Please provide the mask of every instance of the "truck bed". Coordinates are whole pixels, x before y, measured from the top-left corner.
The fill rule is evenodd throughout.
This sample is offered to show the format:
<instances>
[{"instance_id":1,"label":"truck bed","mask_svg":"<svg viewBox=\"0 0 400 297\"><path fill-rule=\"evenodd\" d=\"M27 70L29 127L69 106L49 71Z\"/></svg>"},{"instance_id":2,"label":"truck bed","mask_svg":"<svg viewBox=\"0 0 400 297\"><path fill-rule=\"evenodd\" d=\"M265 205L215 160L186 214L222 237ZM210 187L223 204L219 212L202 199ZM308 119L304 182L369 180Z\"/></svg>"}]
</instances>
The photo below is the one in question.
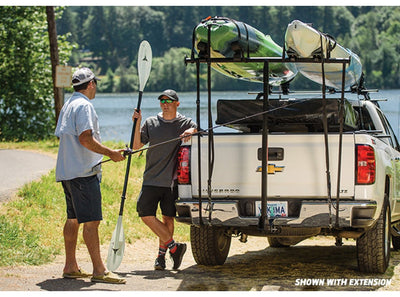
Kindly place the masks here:
<instances>
[{"instance_id":1,"label":"truck bed","mask_svg":"<svg viewBox=\"0 0 400 297\"><path fill-rule=\"evenodd\" d=\"M269 135L268 140L269 155L268 162L268 198L327 198L327 184L324 139L324 134L317 134L299 134ZM214 166L212 178L212 197L219 198L259 198L261 194L261 144L262 136L258 134L214 134ZM355 150L353 133L343 134L342 159L342 168L340 186L340 198L350 199L354 198L354 166ZM339 135L331 133L328 138L331 181L332 185L332 195L336 197L339 142ZM193 137L191 148L191 165L192 197L198 197L198 152L197 137ZM208 163L208 137L202 137L201 140L202 196L207 195Z\"/></svg>"}]
</instances>

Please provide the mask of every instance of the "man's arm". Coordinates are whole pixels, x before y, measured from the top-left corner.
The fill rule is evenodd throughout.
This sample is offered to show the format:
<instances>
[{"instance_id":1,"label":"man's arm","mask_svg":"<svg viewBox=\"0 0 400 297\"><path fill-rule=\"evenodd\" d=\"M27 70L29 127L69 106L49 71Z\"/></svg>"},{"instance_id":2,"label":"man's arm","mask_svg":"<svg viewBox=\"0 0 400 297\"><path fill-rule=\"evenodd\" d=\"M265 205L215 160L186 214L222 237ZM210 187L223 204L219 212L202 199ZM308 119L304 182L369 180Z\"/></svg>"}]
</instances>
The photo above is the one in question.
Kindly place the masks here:
<instances>
[{"instance_id":1,"label":"man's arm","mask_svg":"<svg viewBox=\"0 0 400 297\"><path fill-rule=\"evenodd\" d=\"M135 129L134 136L133 149L136 150L137 150L143 147L144 145L141 141L141 134L140 130L141 126L141 111L139 111L136 108L132 117L132 121L135 121L135 118L137 121Z\"/></svg>"},{"instance_id":2,"label":"man's arm","mask_svg":"<svg viewBox=\"0 0 400 297\"><path fill-rule=\"evenodd\" d=\"M186 130L179 136L183 138L183 142L188 142L191 138L193 134L197 132L197 129L195 128L190 128Z\"/></svg>"},{"instance_id":3,"label":"man's arm","mask_svg":"<svg viewBox=\"0 0 400 297\"><path fill-rule=\"evenodd\" d=\"M96 153L101 154L107 156L112 160L115 162L118 162L123 160L126 158L121 154L124 150L125 149L113 150L103 145L95 139L92 135L92 130L84 130L79 136L79 140L82 145L86 148Z\"/></svg>"}]
</instances>

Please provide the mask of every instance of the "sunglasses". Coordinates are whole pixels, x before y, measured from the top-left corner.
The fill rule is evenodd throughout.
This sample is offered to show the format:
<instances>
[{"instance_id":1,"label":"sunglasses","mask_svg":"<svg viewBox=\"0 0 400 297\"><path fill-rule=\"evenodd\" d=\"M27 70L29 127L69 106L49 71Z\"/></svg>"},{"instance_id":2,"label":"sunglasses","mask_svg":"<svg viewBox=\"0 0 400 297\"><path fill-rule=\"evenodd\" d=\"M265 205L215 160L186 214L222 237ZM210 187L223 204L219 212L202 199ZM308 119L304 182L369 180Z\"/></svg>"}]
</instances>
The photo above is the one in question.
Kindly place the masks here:
<instances>
[{"instance_id":1,"label":"sunglasses","mask_svg":"<svg viewBox=\"0 0 400 297\"><path fill-rule=\"evenodd\" d=\"M170 99L160 99L160 102L163 103L170 103L174 102L174 100Z\"/></svg>"}]
</instances>

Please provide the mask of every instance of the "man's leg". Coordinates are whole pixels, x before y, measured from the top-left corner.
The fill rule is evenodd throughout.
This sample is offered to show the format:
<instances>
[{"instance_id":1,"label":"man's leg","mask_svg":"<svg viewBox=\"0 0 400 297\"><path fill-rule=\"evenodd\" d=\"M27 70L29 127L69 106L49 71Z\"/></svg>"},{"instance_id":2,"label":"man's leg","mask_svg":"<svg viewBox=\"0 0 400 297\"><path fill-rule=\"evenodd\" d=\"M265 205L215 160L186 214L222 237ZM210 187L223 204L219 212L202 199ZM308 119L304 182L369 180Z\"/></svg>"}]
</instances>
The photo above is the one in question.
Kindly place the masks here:
<instances>
[{"instance_id":1,"label":"man's leg","mask_svg":"<svg viewBox=\"0 0 400 297\"><path fill-rule=\"evenodd\" d=\"M63 231L65 250L65 265L63 271L64 273L68 273L77 272L79 269L76 259L76 249L79 226L77 219L67 219L65 223Z\"/></svg>"},{"instance_id":2,"label":"man's leg","mask_svg":"<svg viewBox=\"0 0 400 297\"><path fill-rule=\"evenodd\" d=\"M168 217L172 219L167 219L167 224L165 224L153 216L142 217L143 222L156 234L159 238L160 243L165 243L170 250L171 257L172 257L174 262L173 269L178 269L182 261L183 256L186 251L186 244L179 243L175 243L173 239L173 217Z\"/></svg>"},{"instance_id":3,"label":"man's leg","mask_svg":"<svg viewBox=\"0 0 400 297\"><path fill-rule=\"evenodd\" d=\"M126 280L111 272L107 271L105 266L102 260L100 252L100 248L98 232L98 228L100 221L91 221L84 223L83 231L83 236L84 240L89 252L93 265L93 276L91 279L92 282L98 282L107 283L122 284L126 283Z\"/></svg>"},{"instance_id":4,"label":"man's leg","mask_svg":"<svg viewBox=\"0 0 400 297\"><path fill-rule=\"evenodd\" d=\"M157 270L163 270L166 268L165 261L165 256L168 249L168 242L163 242L160 238L159 240L159 249L157 258L155 262L154 268ZM162 221L162 222L167 228L172 238L174 231L174 218L163 216Z\"/></svg>"},{"instance_id":5,"label":"man's leg","mask_svg":"<svg viewBox=\"0 0 400 297\"><path fill-rule=\"evenodd\" d=\"M98 230L98 228L100 221L93 221L84 223L83 230L83 237L92 261L93 265L93 275L95 276L104 274L106 268L101 258L100 249Z\"/></svg>"},{"instance_id":6,"label":"man's leg","mask_svg":"<svg viewBox=\"0 0 400 297\"><path fill-rule=\"evenodd\" d=\"M167 228L171 235L169 242L163 242L163 246L164 245L168 247L171 242L171 239L173 242L173 246L172 247L174 252L175 250L175 243L173 240L174 228L174 217L171 217L163 215L162 217L163 221L163 223ZM161 240L160 241L161 243Z\"/></svg>"},{"instance_id":7,"label":"man's leg","mask_svg":"<svg viewBox=\"0 0 400 297\"><path fill-rule=\"evenodd\" d=\"M166 216L162 215L163 223L167 228L171 235L171 237L173 237L174 231L174 219L175 218ZM167 247L167 246L166 242L162 242L161 239L159 241L160 247Z\"/></svg>"},{"instance_id":8,"label":"man's leg","mask_svg":"<svg viewBox=\"0 0 400 297\"><path fill-rule=\"evenodd\" d=\"M174 233L174 217L164 216L164 215L162 216L163 222L163 223L167 228L169 231L172 237Z\"/></svg>"},{"instance_id":9,"label":"man's leg","mask_svg":"<svg viewBox=\"0 0 400 297\"><path fill-rule=\"evenodd\" d=\"M153 232L155 234L159 237L160 241L161 242L165 242L169 241L172 237L172 234L168 227L162 222L154 216L145 216L140 218L142 219L142 220Z\"/></svg>"}]
</instances>

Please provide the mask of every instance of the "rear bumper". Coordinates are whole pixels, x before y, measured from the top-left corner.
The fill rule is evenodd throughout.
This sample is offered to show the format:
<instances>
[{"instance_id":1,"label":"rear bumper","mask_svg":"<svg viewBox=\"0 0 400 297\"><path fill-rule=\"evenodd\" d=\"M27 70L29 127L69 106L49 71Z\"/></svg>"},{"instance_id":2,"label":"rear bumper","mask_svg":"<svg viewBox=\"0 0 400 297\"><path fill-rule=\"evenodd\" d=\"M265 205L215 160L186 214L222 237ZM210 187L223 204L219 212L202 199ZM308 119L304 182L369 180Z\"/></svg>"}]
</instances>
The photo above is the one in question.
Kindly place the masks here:
<instances>
[{"instance_id":1,"label":"rear bumper","mask_svg":"<svg viewBox=\"0 0 400 297\"><path fill-rule=\"evenodd\" d=\"M201 207L202 209L200 214L199 208L200 206L198 201L185 201L177 201L178 221L190 224L199 225L201 219L205 224L210 223L217 226L236 227L242 227L255 226L259 225L259 217L251 216L240 216L239 204L238 201L212 201L211 204L207 201L203 201ZM312 227L329 228L336 223L336 203L333 203L330 208L326 200L302 200L299 217L277 218L273 219L274 226L297 227L304 227L308 228ZM340 201L339 206L338 218L339 228L360 228L365 229L370 227L375 222L374 217L377 207L376 201Z\"/></svg>"}]
</instances>

